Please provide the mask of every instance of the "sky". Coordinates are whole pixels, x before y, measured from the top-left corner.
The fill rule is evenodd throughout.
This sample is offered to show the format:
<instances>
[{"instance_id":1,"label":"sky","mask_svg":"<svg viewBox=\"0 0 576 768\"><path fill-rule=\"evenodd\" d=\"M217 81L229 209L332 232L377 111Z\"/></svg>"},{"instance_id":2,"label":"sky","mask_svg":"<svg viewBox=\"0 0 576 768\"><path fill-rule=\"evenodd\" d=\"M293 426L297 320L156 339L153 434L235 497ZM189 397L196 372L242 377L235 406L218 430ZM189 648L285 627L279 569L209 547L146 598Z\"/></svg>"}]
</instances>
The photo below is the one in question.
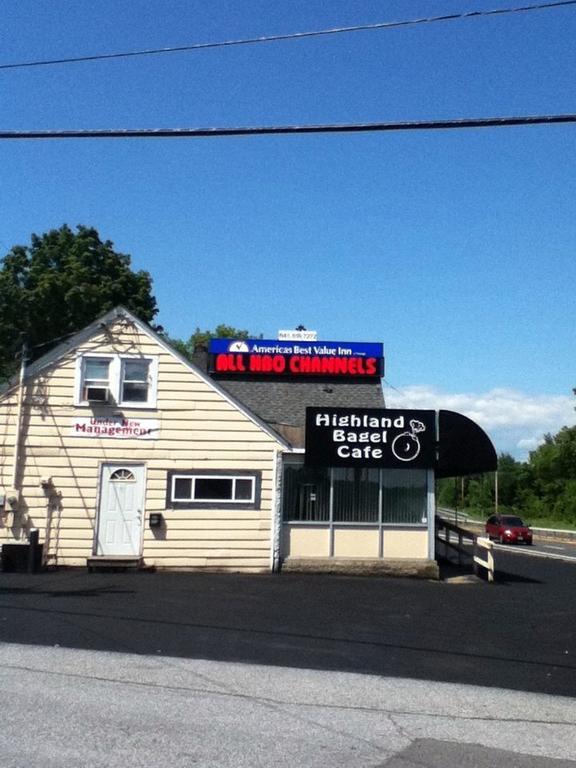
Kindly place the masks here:
<instances>
[{"instance_id":1,"label":"sky","mask_svg":"<svg viewBox=\"0 0 576 768\"><path fill-rule=\"evenodd\" d=\"M576 281L576 125L565 125L442 131L188 139L0 141L0 253L64 223L93 226L121 252L131 254L133 268L150 271L160 311L157 320L172 337L187 338L196 327L213 328L221 322L275 339L279 330L303 324L325 341L383 341L386 361L385 398L390 407L452 408L477 420L498 448L524 460L545 434L575 423L576 347L574 300ZM555 9L236 47L0 71L0 129L14 131L107 128L191 128L429 120L576 113L576 5ZM266 0L2 0L0 64L167 47L402 20L530 4L528 0L291 0L288 4Z\"/></svg>"}]
</instances>

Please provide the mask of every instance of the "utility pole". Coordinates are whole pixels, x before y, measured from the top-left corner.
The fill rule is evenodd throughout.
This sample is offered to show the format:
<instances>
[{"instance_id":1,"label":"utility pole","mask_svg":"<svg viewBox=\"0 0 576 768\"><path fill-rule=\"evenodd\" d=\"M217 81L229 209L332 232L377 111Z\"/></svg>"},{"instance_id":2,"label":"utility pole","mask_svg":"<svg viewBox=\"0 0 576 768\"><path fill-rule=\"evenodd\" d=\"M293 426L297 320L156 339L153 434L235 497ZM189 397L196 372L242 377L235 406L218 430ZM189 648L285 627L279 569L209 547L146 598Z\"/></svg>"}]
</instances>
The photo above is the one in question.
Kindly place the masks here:
<instances>
[{"instance_id":1,"label":"utility pole","mask_svg":"<svg viewBox=\"0 0 576 768\"><path fill-rule=\"evenodd\" d=\"M498 470L496 470L495 473L495 492L494 496L495 506L495 514L498 514L498 506L499 502L498 493L499 495L498 486Z\"/></svg>"}]
</instances>

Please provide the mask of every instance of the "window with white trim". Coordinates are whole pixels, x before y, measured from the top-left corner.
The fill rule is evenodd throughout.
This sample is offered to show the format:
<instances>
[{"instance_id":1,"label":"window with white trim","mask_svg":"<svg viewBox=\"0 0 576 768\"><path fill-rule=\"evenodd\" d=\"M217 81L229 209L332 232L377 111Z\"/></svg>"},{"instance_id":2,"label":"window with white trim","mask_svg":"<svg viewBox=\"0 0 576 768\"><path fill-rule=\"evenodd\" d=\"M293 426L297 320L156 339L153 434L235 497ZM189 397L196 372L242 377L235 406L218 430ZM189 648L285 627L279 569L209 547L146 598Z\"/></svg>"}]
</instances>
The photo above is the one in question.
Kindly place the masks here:
<instances>
[{"instance_id":1,"label":"window with white trim","mask_svg":"<svg viewBox=\"0 0 576 768\"><path fill-rule=\"evenodd\" d=\"M224 471L217 471L211 472L207 470L184 472L173 471L168 473L168 505L178 507L230 507L251 509L259 507L260 499L260 472L233 473Z\"/></svg>"},{"instance_id":2,"label":"window with white trim","mask_svg":"<svg viewBox=\"0 0 576 768\"><path fill-rule=\"evenodd\" d=\"M110 370L111 360L106 358L85 358L83 362L83 372L81 392L81 400L87 402L96 402L105 403L109 401L110 395Z\"/></svg>"},{"instance_id":3,"label":"window with white trim","mask_svg":"<svg viewBox=\"0 0 576 768\"><path fill-rule=\"evenodd\" d=\"M76 401L76 405L105 404L127 407L150 408L156 406L158 360L154 357L141 357L118 355L85 355L78 358Z\"/></svg>"},{"instance_id":4,"label":"window with white trim","mask_svg":"<svg viewBox=\"0 0 576 768\"><path fill-rule=\"evenodd\" d=\"M150 360L142 359L124 359L121 361L122 371L121 398L121 402L147 403L149 398L149 393L151 384L150 369Z\"/></svg>"}]
</instances>

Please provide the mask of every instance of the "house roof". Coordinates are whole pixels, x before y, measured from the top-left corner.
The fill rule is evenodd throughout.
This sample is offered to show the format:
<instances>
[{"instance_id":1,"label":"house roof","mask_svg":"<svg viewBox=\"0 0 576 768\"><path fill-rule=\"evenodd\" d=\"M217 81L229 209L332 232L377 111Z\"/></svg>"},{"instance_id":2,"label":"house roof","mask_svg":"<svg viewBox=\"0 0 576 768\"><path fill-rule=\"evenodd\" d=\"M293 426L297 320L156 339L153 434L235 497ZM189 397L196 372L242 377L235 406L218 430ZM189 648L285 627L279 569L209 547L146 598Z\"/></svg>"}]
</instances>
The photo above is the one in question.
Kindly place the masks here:
<instances>
[{"instance_id":1,"label":"house roof","mask_svg":"<svg viewBox=\"0 0 576 768\"><path fill-rule=\"evenodd\" d=\"M303 447L306 416L306 407L334 407L383 408L385 404L380 381L347 381L328 379L305 380L242 378L220 375L213 378L236 399L243 403L254 413L287 439L296 447ZM194 361L203 370L207 370L207 353L203 350L195 354Z\"/></svg>"},{"instance_id":2,"label":"house roof","mask_svg":"<svg viewBox=\"0 0 576 768\"><path fill-rule=\"evenodd\" d=\"M254 381L223 379L218 379L218 383L267 423L276 431L283 435L296 447L304 447L304 431L307 407L335 407L384 408L383 392L379 382L371 383L319 381Z\"/></svg>"},{"instance_id":3,"label":"house roof","mask_svg":"<svg viewBox=\"0 0 576 768\"><path fill-rule=\"evenodd\" d=\"M248 417L286 447L299 448L304 446L304 434L306 407L344 407L381 408L385 405L380 381L346 381L325 379L305 380L283 380L241 379L230 377L211 377L207 371L207 351L198 349L191 362L177 351L160 335L122 306L112 310L63 342L32 363L26 370L26 378L55 363L77 346L88 340L105 326L121 318L128 320L166 349Z\"/></svg>"},{"instance_id":4,"label":"house roof","mask_svg":"<svg viewBox=\"0 0 576 768\"><path fill-rule=\"evenodd\" d=\"M205 369L191 362L170 345L164 338L124 307L118 306L93 322L88 326L67 339L36 360L26 368L25 376L28 378L37 374L43 369L54 364L76 347L87 341L95 334L101 332L105 326L120 319L124 319L133 324L141 331L149 336L169 352L183 364L194 371L208 386L220 394L248 418L286 448L292 447L290 441L269 423L252 410L247 403L235 396L233 392L223 386L208 375ZM17 384L17 377L10 381L4 391L11 389Z\"/></svg>"},{"instance_id":5,"label":"house roof","mask_svg":"<svg viewBox=\"0 0 576 768\"><path fill-rule=\"evenodd\" d=\"M306 406L323 407L357 407L376 408L384 406L382 390L378 383L352 383L320 381L253 381L225 379L217 379L221 385L268 422L281 423L293 426L305 425Z\"/></svg>"}]
</instances>

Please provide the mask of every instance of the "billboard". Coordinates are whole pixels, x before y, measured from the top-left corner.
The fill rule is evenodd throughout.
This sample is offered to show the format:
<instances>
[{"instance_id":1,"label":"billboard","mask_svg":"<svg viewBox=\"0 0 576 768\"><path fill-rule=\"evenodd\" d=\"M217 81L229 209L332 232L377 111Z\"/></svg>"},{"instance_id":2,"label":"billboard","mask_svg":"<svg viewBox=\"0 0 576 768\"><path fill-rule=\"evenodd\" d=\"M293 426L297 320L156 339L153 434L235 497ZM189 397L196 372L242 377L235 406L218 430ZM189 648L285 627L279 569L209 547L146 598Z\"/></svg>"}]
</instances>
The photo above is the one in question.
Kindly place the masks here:
<instances>
[{"instance_id":1,"label":"billboard","mask_svg":"<svg viewBox=\"0 0 576 768\"><path fill-rule=\"evenodd\" d=\"M384 375L383 345L381 343L297 341L291 340L264 340L252 339L244 340L222 339L212 339L209 348L209 371L215 374L276 377L280 376L297 378L314 376L321 377L375 378Z\"/></svg>"},{"instance_id":2,"label":"billboard","mask_svg":"<svg viewBox=\"0 0 576 768\"><path fill-rule=\"evenodd\" d=\"M305 464L311 466L351 467L414 468L434 468L436 461L436 413L432 410L416 410L308 407L306 411Z\"/></svg>"}]
</instances>

